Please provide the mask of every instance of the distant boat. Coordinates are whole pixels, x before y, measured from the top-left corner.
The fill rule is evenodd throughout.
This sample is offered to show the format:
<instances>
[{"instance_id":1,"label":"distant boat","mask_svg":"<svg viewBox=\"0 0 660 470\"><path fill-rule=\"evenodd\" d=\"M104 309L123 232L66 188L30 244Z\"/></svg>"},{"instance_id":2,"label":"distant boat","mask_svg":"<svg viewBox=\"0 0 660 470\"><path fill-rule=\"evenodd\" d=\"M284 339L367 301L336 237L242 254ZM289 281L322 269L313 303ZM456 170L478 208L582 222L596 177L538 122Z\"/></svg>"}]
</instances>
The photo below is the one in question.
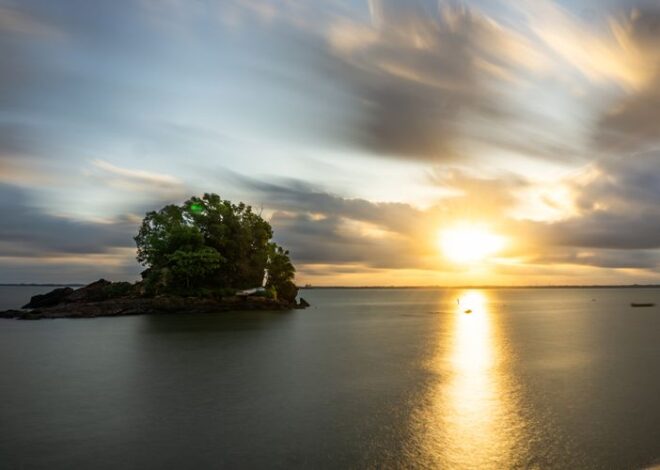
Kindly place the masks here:
<instances>
[{"instance_id":1,"label":"distant boat","mask_svg":"<svg viewBox=\"0 0 660 470\"><path fill-rule=\"evenodd\" d=\"M650 307L655 306L655 303L641 303L631 302L630 305L632 307Z\"/></svg>"},{"instance_id":2,"label":"distant boat","mask_svg":"<svg viewBox=\"0 0 660 470\"><path fill-rule=\"evenodd\" d=\"M467 309L463 312L467 314L472 313L472 309Z\"/></svg>"}]
</instances>

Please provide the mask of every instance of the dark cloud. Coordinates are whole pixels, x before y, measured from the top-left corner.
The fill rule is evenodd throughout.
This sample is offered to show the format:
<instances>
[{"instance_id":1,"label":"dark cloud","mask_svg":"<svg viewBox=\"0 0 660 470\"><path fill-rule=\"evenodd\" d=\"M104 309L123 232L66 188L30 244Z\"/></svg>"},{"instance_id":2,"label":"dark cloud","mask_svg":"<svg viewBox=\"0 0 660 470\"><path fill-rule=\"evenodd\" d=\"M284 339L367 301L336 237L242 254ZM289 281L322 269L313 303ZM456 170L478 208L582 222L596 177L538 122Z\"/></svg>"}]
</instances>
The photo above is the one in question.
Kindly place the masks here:
<instances>
[{"instance_id":1,"label":"dark cloud","mask_svg":"<svg viewBox=\"0 0 660 470\"><path fill-rule=\"evenodd\" d=\"M493 179L473 177L459 171L433 173L429 176L434 184L450 189L461 188L461 192L429 208L419 209L409 204L372 202L362 199L351 199L332 194L296 180L283 180L267 182L233 175L257 199L267 201L266 208L277 209L271 220L277 242L291 249L293 260L304 265L357 265L373 269L420 269L452 271L461 270L459 266L443 264L438 253L437 232L442 225L454 221L457 216L475 216L510 207L514 201L510 192L527 184L513 175L503 178L512 184L508 187Z\"/></svg>"},{"instance_id":2,"label":"dark cloud","mask_svg":"<svg viewBox=\"0 0 660 470\"><path fill-rule=\"evenodd\" d=\"M322 218L313 217L308 214L275 213L271 220L275 233L275 240L285 246L291 248L292 258L306 270L308 265L360 266L372 269L438 269L437 250L434 246L428 246L423 236L396 232L374 233L371 226L364 227L356 224L363 221L329 215Z\"/></svg>"},{"instance_id":3,"label":"dark cloud","mask_svg":"<svg viewBox=\"0 0 660 470\"><path fill-rule=\"evenodd\" d=\"M31 283L35 282L48 283L88 283L103 278L114 281L125 281L139 278L140 269L133 257L115 256L100 256L88 255L84 258L77 258L73 256L57 256L46 259L42 258L29 258L18 256L8 257L0 256L0 283Z\"/></svg>"},{"instance_id":4,"label":"dark cloud","mask_svg":"<svg viewBox=\"0 0 660 470\"><path fill-rule=\"evenodd\" d=\"M629 151L657 147L660 142L660 104L660 74L648 86L638 93L628 96L620 101L600 118L596 137L599 145L606 150L613 151Z\"/></svg>"},{"instance_id":5,"label":"dark cloud","mask_svg":"<svg viewBox=\"0 0 660 470\"><path fill-rule=\"evenodd\" d=\"M505 214L516 202L515 191L529 187L529 182L514 175L500 175L491 178L471 176L461 171L439 171L429 175L434 184L449 189L460 189L459 193L438 202L435 206L422 210L407 204L375 203L359 199L349 199L327 193L295 180L266 183L246 178L241 183L268 202L267 207L277 209L271 221L278 241L292 249L294 259L301 264L360 265L371 268L441 269L449 271L456 268L438 264L435 234L445 221L479 218L486 214L497 214L497 229L513 237L517 241L504 255L526 258L532 264L569 264L619 269L623 268L656 269L660 258L653 250L660 249L660 210L657 205L660 195L660 151L637 156L634 160L605 160L595 166L593 178L586 183L574 186L580 213L572 218L551 222L536 222L512 219Z\"/></svg>"},{"instance_id":6,"label":"dark cloud","mask_svg":"<svg viewBox=\"0 0 660 470\"><path fill-rule=\"evenodd\" d=\"M660 42L660 7L634 10L626 31L631 42L637 50L630 53L641 53L643 62L638 73L647 73L651 76L641 88L625 95L613 103L598 120L595 137L596 142L601 148L611 152L636 151L653 149L660 145L660 111L660 54L657 47Z\"/></svg>"},{"instance_id":7,"label":"dark cloud","mask_svg":"<svg viewBox=\"0 0 660 470\"><path fill-rule=\"evenodd\" d=\"M363 199L351 199L328 193L295 180L264 183L254 179L242 177L241 184L257 197L267 201L267 208L276 209L271 221L274 229L276 241L291 249L293 258L297 262L307 264L358 264L375 268L399 268L414 267L425 264L424 257L429 254L426 242L419 242L427 232L428 214L408 204L371 202Z\"/></svg>"},{"instance_id":8,"label":"dark cloud","mask_svg":"<svg viewBox=\"0 0 660 470\"><path fill-rule=\"evenodd\" d=\"M627 158L618 158L601 161L595 167L595 175L591 181L582 185L576 185L575 190L579 194L576 201L580 212L579 216L548 225L547 241L559 245L598 248L629 249L627 250L660 248L660 180L660 151L632 155Z\"/></svg>"},{"instance_id":9,"label":"dark cloud","mask_svg":"<svg viewBox=\"0 0 660 470\"><path fill-rule=\"evenodd\" d=\"M337 77L350 87L355 95L354 103L357 108L356 137L360 144L377 153L425 160L442 161L463 156L462 144L471 139L508 148L515 151L530 147L518 136L499 136L515 118L513 108L506 105L503 91L510 86L514 70L526 65L527 55L532 53L521 37L467 6L449 5L433 2L414 2L400 3L375 0L372 4L372 23L339 22L331 29L330 44L340 64ZM481 129L471 128L469 121L483 122ZM537 146L532 154L544 153L543 146Z\"/></svg>"},{"instance_id":10,"label":"dark cloud","mask_svg":"<svg viewBox=\"0 0 660 470\"><path fill-rule=\"evenodd\" d=\"M113 248L128 248L134 246L132 235L136 231L137 223L127 218L119 219L109 223L98 223L78 221L45 213L32 205L28 193L13 186L0 184L0 239L3 249L0 255L11 256L19 253L23 256L36 257L57 254L95 254L106 253Z\"/></svg>"},{"instance_id":11,"label":"dark cloud","mask_svg":"<svg viewBox=\"0 0 660 470\"><path fill-rule=\"evenodd\" d=\"M564 265L578 265L614 269L635 269L658 270L660 263L660 256L657 252L644 250L612 249L601 249L579 250L557 247L553 247L552 250L532 256L528 260L529 264Z\"/></svg>"},{"instance_id":12,"label":"dark cloud","mask_svg":"<svg viewBox=\"0 0 660 470\"><path fill-rule=\"evenodd\" d=\"M422 212L405 203L387 203L373 202L358 198L346 198L329 193L297 180L282 180L274 182L267 182L242 176L235 175L244 187L263 196L269 208L295 212L306 212L312 214L327 214L371 223L387 230L398 232L408 232L414 230L417 222L422 218Z\"/></svg>"},{"instance_id":13,"label":"dark cloud","mask_svg":"<svg viewBox=\"0 0 660 470\"><path fill-rule=\"evenodd\" d=\"M242 25L219 24L222 2L121 2L121 6L104 2L27 0L0 8L0 104L5 112L0 125L0 174L16 184L31 168L48 174L56 166L78 168L84 160L88 184L105 193L104 203L146 210L161 206L164 199L182 199L186 185L167 176L179 170L164 166L161 174L149 174L103 153L107 150L166 159L180 158L191 166L197 156L224 150L225 135L217 133L211 117L208 131L184 120L192 116L221 116L221 122L236 123L249 138L266 142L273 136L254 132L260 127L277 135L277 145L299 128L318 130L317 146L342 138L378 154L436 163L476 154L483 161L491 157L490 149L555 160L571 158L578 143L562 141L562 130L531 109L553 108L553 92L542 96L520 91L534 62L535 47L522 33L526 25L499 24L476 9L434 1L398 2L373 0L370 20L359 21L356 12L310 3L298 17L292 1L281 10L266 3L224 3L254 13L259 20L240 18ZM507 213L530 182L510 174L485 175L479 166L473 174L447 169L430 173L431 184L457 192L428 208L340 196L297 180L237 178L253 199L263 201L272 215L277 240L292 250L294 260L305 266L323 265L327 274L400 268L452 270L438 262L437 229L445 223L483 216L499 219L497 229L517 237L522 243L510 254L523 256L540 265L568 264L614 268L656 269L660 244L660 152L638 152L660 144L660 60L656 49L660 41L659 10L641 9L626 24L625 36L648 59L643 71L651 77L638 89L630 89L597 120L595 138L600 150L632 155L595 163L595 178L573 186L579 214L569 219L545 223L511 220ZM107 255L118 249L132 250L137 221L121 217L104 224L55 216L38 209L33 198L45 193L2 184L0 188L0 257L12 258L10 270L31 264L34 274L66 265L66 257ZM47 257L64 260L38 269L38 260ZM130 258L117 269L127 272L137 265ZM512 104L516 91L533 102ZM547 77L537 78L533 91L540 93ZM56 176L80 178L64 168ZM93 159L109 159L103 164L89 164ZM231 90L243 95L229 100Z\"/></svg>"},{"instance_id":14,"label":"dark cloud","mask_svg":"<svg viewBox=\"0 0 660 470\"><path fill-rule=\"evenodd\" d=\"M2 72L0 76L0 106L4 109L8 109L15 104L18 95L29 90L36 75L37 68L28 57L34 53L31 42L32 38L44 39L44 37L52 36L50 28L39 20L16 6L0 6L0 68Z\"/></svg>"}]
</instances>

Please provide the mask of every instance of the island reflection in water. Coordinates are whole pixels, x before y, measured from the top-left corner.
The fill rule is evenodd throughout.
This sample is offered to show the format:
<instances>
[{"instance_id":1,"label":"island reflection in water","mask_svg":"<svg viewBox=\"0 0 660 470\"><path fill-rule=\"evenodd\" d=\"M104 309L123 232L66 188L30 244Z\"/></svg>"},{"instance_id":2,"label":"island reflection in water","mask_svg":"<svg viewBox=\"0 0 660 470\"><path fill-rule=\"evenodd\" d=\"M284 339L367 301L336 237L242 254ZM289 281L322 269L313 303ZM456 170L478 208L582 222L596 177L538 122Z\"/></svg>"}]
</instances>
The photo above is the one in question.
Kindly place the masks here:
<instances>
[{"instance_id":1,"label":"island reflection in water","mask_svg":"<svg viewBox=\"0 0 660 470\"><path fill-rule=\"evenodd\" d=\"M444 468L510 468L525 463L524 423L517 413L516 399L517 395L509 377L507 367L509 352L505 341L501 334L498 318L489 308L489 295L484 291L471 290L460 294L460 303L455 303L445 330L439 329L438 343L427 367L434 372L436 379L429 387L421 408L413 416L413 425L418 456L429 465Z\"/></svg>"}]
</instances>

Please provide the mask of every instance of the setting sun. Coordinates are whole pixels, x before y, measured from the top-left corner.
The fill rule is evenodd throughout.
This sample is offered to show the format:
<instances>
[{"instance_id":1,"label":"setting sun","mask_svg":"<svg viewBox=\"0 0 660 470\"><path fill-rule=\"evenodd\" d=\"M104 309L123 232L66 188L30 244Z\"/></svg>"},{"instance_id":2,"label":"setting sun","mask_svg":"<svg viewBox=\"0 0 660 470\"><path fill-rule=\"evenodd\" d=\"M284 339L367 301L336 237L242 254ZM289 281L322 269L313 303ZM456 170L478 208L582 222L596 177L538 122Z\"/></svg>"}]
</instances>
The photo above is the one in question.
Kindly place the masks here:
<instances>
[{"instance_id":1,"label":"setting sun","mask_svg":"<svg viewBox=\"0 0 660 470\"><path fill-rule=\"evenodd\" d=\"M490 256L496 254L504 247L505 241L503 237L493 233L486 228L476 225L460 225L440 232L439 243L445 257L457 263L473 263L484 260Z\"/></svg>"}]
</instances>

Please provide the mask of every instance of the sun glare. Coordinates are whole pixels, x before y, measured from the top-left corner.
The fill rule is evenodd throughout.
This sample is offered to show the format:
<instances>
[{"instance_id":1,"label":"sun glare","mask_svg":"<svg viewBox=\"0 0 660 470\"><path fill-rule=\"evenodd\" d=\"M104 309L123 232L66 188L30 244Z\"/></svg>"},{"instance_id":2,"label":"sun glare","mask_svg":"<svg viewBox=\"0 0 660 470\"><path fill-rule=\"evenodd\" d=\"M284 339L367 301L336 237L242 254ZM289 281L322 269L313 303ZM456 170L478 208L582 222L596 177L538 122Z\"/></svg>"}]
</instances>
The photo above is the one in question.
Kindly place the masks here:
<instances>
[{"instance_id":1,"label":"sun glare","mask_svg":"<svg viewBox=\"0 0 660 470\"><path fill-rule=\"evenodd\" d=\"M445 257L457 263L475 263L484 260L500 251L505 246L505 239L501 236L493 233L483 226L475 225L461 225L441 231L439 239L440 246Z\"/></svg>"}]
</instances>

